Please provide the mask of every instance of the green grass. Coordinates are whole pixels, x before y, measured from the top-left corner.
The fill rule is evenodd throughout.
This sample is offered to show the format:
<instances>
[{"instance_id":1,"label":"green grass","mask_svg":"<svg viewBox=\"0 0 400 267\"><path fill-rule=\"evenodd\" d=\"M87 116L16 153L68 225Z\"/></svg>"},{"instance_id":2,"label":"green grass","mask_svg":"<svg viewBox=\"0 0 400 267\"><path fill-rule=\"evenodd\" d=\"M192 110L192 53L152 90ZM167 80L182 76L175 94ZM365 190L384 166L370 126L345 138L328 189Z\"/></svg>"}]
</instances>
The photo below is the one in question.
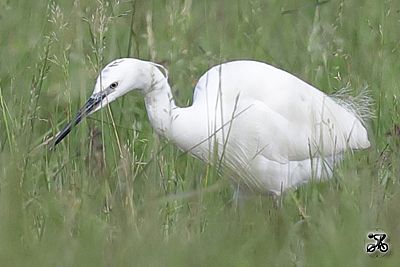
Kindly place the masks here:
<instances>
[{"instance_id":1,"label":"green grass","mask_svg":"<svg viewBox=\"0 0 400 267\"><path fill-rule=\"evenodd\" d=\"M0 8L0 266L301 266L397 266L400 259L400 185L400 134L393 131L400 123L399 97L400 93L400 1L331 1L318 5L312 0L260 1L208 1L122 1L106 0L12 1L1 0ZM225 177L216 176L216 170L185 154L154 134L148 121L142 97L133 93L112 104L110 108L92 116L75 129L53 152L39 145L59 130L74 114L90 94L98 71L112 59L129 56L161 62L169 69L172 88L178 104L187 105L191 103L192 88L201 74L211 66L227 60L243 58L264 61L293 73L329 94L349 85L355 95L367 85L375 103L374 108L375 116L368 125L372 147L365 151L349 154L335 173L334 179L324 183L311 183L283 196L282 207L276 209L269 198L254 196L238 212L231 200L233 191ZM382 258L371 257L363 253L368 231L379 227L390 236L391 253Z\"/></svg>"}]
</instances>

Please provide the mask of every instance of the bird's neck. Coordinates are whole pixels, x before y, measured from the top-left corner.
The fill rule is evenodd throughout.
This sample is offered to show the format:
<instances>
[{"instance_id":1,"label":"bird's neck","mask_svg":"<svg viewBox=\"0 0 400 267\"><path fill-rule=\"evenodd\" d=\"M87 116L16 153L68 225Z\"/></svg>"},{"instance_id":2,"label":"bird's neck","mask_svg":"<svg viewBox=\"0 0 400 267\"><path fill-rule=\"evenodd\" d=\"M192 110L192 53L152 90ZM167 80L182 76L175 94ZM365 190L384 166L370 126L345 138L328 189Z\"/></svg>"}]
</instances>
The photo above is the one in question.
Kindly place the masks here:
<instances>
[{"instance_id":1,"label":"bird's neck","mask_svg":"<svg viewBox=\"0 0 400 267\"><path fill-rule=\"evenodd\" d=\"M152 79L153 81L149 89L144 92L145 103L149 119L153 127L158 134L166 137L170 139L170 134L172 122L174 118L174 112L177 108L174 101L170 86L169 85L167 79L163 76L161 72L156 72Z\"/></svg>"}]
</instances>

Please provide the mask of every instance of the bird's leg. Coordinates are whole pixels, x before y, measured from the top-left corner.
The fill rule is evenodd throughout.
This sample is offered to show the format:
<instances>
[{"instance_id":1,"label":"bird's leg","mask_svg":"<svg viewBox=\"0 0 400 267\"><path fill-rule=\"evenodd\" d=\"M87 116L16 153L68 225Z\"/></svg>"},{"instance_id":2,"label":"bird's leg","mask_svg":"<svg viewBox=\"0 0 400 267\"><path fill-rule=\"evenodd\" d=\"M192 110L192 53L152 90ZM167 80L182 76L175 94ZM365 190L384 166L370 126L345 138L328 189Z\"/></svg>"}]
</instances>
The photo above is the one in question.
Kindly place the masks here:
<instances>
[{"instance_id":1,"label":"bird's leg","mask_svg":"<svg viewBox=\"0 0 400 267\"><path fill-rule=\"evenodd\" d=\"M245 189L244 186L239 183L236 183L232 185L234 188L234 192L232 200L234 207L236 211L243 208L245 203L245 202L249 196L248 192L246 191L249 191Z\"/></svg>"},{"instance_id":2,"label":"bird's leg","mask_svg":"<svg viewBox=\"0 0 400 267\"><path fill-rule=\"evenodd\" d=\"M272 207L275 209L279 209L284 204L282 203L283 197L283 192L280 193L282 194L268 193L258 193L256 192L244 185L239 183L235 183L231 185L234 187L234 192L232 200L235 210L242 210L248 200L255 197L255 195L261 196L263 198L268 198L271 203L272 203Z\"/></svg>"},{"instance_id":3,"label":"bird's leg","mask_svg":"<svg viewBox=\"0 0 400 267\"><path fill-rule=\"evenodd\" d=\"M278 209L281 207L282 207L282 196L283 198L282 194L278 195L273 193L270 193L266 195L271 199L273 208Z\"/></svg>"}]
</instances>

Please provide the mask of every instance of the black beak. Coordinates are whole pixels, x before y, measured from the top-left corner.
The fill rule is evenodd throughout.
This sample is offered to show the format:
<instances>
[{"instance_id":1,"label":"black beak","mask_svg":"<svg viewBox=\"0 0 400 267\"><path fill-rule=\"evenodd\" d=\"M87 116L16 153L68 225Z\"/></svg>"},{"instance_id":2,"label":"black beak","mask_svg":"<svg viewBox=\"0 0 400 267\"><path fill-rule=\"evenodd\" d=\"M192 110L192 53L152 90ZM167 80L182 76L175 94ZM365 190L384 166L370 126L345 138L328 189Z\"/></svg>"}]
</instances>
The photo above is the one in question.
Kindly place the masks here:
<instances>
[{"instance_id":1,"label":"black beak","mask_svg":"<svg viewBox=\"0 0 400 267\"><path fill-rule=\"evenodd\" d=\"M101 102L107 95L107 93L103 91L103 92L98 93L91 96L85 104L79 111L76 115L74 119L65 126L55 137L50 149L54 149L55 146L59 143L69 134L73 127L74 127L81 122L81 120L91 113Z\"/></svg>"}]
</instances>

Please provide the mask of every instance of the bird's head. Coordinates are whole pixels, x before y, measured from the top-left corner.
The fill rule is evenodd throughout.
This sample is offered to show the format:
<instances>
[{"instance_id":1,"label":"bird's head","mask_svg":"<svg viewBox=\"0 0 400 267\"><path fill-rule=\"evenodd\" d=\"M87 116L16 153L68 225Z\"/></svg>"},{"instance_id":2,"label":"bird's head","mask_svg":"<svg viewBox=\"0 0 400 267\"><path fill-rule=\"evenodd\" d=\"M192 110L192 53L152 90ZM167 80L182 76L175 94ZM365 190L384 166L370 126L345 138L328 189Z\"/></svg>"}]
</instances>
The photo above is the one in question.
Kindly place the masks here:
<instances>
[{"instance_id":1,"label":"bird's head","mask_svg":"<svg viewBox=\"0 0 400 267\"><path fill-rule=\"evenodd\" d=\"M83 107L79 110L74 119L65 126L55 137L52 143L54 147L66 137L74 126L78 124L82 119L91 114L104 107L119 97L133 90L147 90L152 86L154 73L160 75L160 72L157 67L162 68L165 72L165 76L167 76L165 68L160 65L154 63L131 58L124 58L115 60L108 64L101 72L97 78L93 93L86 102Z\"/></svg>"}]
</instances>

